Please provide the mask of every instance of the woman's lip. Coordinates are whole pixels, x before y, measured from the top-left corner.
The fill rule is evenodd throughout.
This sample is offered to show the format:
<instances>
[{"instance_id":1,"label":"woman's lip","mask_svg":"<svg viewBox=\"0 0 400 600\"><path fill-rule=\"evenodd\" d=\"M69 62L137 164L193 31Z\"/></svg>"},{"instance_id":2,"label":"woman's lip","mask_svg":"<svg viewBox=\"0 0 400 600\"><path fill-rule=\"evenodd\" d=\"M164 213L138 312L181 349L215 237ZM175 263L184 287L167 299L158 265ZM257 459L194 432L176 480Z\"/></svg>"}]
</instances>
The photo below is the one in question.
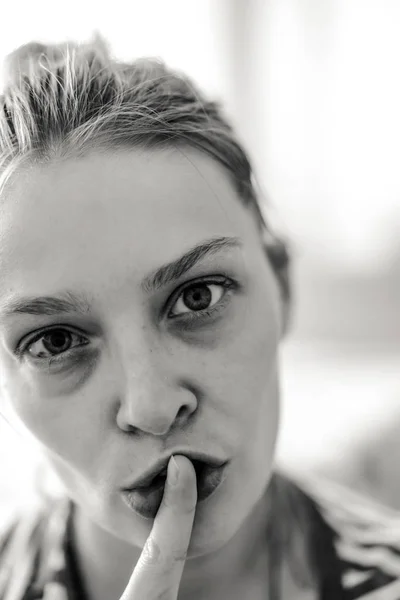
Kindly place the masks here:
<instances>
[{"instance_id":1,"label":"woman's lip","mask_svg":"<svg viewBox=\"0 0 400 600\"><path fill-rule=\"evenodd\" d=\"M131 491L140 488L147 488L158 474L167 469L168 463L172 455L176 455L181 454L186 456L192 461L202 462L210 465L214 467L219 468L227 462L226 460L220 460L212 456L206 455L206 454L183 451L176 451L155 463L154 466L145 473L138 479L132 483L121 489L124 491Z\"/></svg>"},{"instance_id":2,"label":"woman's lip","mask_svg":"<svg viewBox=\"0 0 400 600\"><path fill-rule=\"evenodd\" d=\"M159 480L145 488L141 487L122 491L122 498L129 508L144 518L151 519L155 518L157 512L160 506L164 492L165 479L160 478ZM210 467L204 467L202 474L197 478L198 494L198 504L201 503L212 496L227 477L227 467L230 462L225 462L223 465L216 468Z\"/></svg>"}]
</instances>

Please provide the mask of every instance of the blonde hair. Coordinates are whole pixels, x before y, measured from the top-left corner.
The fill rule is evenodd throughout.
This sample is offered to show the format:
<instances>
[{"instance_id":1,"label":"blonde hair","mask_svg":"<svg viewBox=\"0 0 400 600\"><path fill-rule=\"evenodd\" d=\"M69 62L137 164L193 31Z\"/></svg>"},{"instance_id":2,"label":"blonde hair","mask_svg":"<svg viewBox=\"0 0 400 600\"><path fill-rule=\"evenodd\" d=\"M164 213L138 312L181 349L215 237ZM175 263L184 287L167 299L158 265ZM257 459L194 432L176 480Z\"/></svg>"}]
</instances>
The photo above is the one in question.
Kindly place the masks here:
<instances>
[{"instance_id":1,"label":"blonde hair","mask_svg":"<svg viewBox=\"0 0 400 600\"><path fill-rule=\"evenodd\" d=\"M287 247L266 224L255 190L253 173L248 156L239 142L217 103L207 100L189 78L168 68L162 61L153 59L139 59L127 64L113 59L104 38L97 34L85 45L69 41L55 46L32 42L20 47L6 58L3 67L3 92L0 98L0 195L16 172L33 164L44 163L65 158L82 156L94 149L106 151L118 147L141 147L152 148L175 145L191 147L204 152L222 164L235 186L242 201L252 210L263 233L268 256L279 278L285 298L289 295L288 264Z\"/></svg>"},{"instance_id":2,"label":"blonde hair","mask_svg":"<svg viewBox=\"0 0 400 600\"><path fill-rule=\"evenodd\" d=\"M216 104L205 99L186 76L170 71L160 60L143 59L127 64L112 60L104 40L97 35L92 42L85 44L67 43L51 46L32 43L21 47L7 58L5 64L5 86L0 118L0 137L1 169L17 158L28 156L37 160L83 154L94 147L107 149L111 147L143 145L152 147L167 144L183 144L196 147L208 153L225 166L237 184L243 200L255 203L251 182L251 168L246 154L236 141L230 127L222 116Z\"/></svg>"}]
</instances>

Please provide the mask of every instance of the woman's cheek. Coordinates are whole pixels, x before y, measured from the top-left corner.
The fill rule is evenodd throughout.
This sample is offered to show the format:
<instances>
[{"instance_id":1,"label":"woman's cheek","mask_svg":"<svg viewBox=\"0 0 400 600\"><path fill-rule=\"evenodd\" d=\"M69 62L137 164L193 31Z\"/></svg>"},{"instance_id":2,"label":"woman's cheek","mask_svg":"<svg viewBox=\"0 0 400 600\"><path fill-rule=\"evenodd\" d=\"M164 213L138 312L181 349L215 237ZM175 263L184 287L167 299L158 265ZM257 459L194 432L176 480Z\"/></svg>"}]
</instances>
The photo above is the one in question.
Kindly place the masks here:
<instances>
[{"instance_id":1,"label":"woman's cheek","mask_svg":"<svg viewBox=\"0 0 400 600\"><path fill-rule=\"evenodd\" d=\"M74 395L82 388L92 375L98 362L98 354L94 352L89 352L84 355L77 353L67 360L51 364L44 360L40 361L32 358L25 358L21 360L14 359L8 362L6 370L6 377L8 388L13 390L12 398L14 406L21 397L25 406L29 397L29 403L36 403L39 409L42 404L48 406L54 403L53 399Z\"/></svg>"},{"instance_id":2,"label":"woman's cheek","mask_svg":"<svg viewBox=\"0 0 400 600\"><path fill-rule=\"evenodd\" d=\"M29 380L36 386L38 393L44 399L76 394L86 383L92 375L100 359L100 355L98 351L94 350L91 351L85 350L85 352L74 352L68 359L51 363L41 362L34 360L26 360L21 369L25 377Z\"/></svg>"},{"instance_id":3,"label":"woman's cheek","mask_svg":"<svg viewBox=\"0 0 400 600\"><path fill-rule=\"evenodd\" d=\"M88 368L71 370L60 373L50 373L31 365L12 362L5 366L1 375L2 381L2 394L11 410L28 430L38 441L55 450L59 451L64 444L63 440L77 431L77 423L84 418L85 405L88 409L88 403L83 401L84 396L90 395L90 390L83 391L82 380L85 379L89 388L88 375Z\"/></svg>"},{"instance_id":4,"label":"woman's cheek","mask_svg":"<svg viewBox=\"0 0 400 600\"><path fill-rule=\"evenodd\" d=\"M255 319L249 318L242 333L230 347L221 352L219 364L220 374L216 371L215 375L220 381L220 390L218 394L225 404L224 411L234 421L231 431L235 431L235 435L245 444L256 435L256 427L268 428L268 436L274 439L278 427L279 411L278 356L278 321L270 315L266 315L265 307L263 313L267 317L260 322L260 312Z\"/></svg>"},{"instance_id":5,"label":"woman's cheek","mask_svg":"<svg viewBox=\"0 0 400 600\"><path fill-rule=\"evenodd\" d=\"M99 411L95 414L95 408L90 400L95 395L90 385L84 393L51 397L46 389L46 396L42 395L44 387L31 382L20 382L9 385L9 390L13 395L12 406L18 418L29 432L43 447L46 453L67 462L72 468L80 472L90 472L93 468L93 462L104 445L104 431L103 414Z\"/></svg>"}]
</instances>

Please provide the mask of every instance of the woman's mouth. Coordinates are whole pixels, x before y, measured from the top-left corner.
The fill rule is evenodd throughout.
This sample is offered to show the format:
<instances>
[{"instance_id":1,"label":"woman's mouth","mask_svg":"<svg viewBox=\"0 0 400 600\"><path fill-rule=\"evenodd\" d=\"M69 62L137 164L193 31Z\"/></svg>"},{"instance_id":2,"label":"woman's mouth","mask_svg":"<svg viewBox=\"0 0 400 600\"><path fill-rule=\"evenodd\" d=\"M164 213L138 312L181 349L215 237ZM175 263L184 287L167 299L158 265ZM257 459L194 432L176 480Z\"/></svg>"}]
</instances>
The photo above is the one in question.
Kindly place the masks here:
<instances>
[{"instance_id":1,"label":"woman's mouth","mask_svg":"<svg viewBox=\"0 0 400 600\"><path fill-rule=\"evenodd\" d=\"M150 519L155 518L163 497L167 473L167 466L164 466L156 475L146 479L143 483L130 489L123 490L122 495L124 501L128 507L141 516ZM196 471L198 503L201 503L212 495L220 485L225 478L225 473L227 462L221 465L210 464L202 460L194 460L190 459Z\"/></svg>"}]
</instances>

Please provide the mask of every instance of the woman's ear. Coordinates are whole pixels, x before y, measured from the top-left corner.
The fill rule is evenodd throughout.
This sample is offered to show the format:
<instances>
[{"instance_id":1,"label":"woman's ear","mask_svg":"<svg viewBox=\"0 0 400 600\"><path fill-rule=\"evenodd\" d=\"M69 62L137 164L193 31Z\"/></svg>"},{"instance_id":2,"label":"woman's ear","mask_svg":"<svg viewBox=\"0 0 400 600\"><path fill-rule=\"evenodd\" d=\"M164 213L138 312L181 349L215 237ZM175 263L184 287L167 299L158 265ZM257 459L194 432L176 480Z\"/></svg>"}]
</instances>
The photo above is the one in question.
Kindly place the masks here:
<instances>
[{"instance_id":1,"label":"woman's ear","mask_svg":"<svg viewBox=\"0 0 400 600\"><path fill-rule=\"evenodd\" d=\"M291 313L291 303L292 297L290 275L290 256L286 242L279 238L272 235L270 231L265 230L263 234L263 243L266 255L278 280L281 298L282 324L282 337L284 337L289 329Z\"/></svg>"}]
</instances>

